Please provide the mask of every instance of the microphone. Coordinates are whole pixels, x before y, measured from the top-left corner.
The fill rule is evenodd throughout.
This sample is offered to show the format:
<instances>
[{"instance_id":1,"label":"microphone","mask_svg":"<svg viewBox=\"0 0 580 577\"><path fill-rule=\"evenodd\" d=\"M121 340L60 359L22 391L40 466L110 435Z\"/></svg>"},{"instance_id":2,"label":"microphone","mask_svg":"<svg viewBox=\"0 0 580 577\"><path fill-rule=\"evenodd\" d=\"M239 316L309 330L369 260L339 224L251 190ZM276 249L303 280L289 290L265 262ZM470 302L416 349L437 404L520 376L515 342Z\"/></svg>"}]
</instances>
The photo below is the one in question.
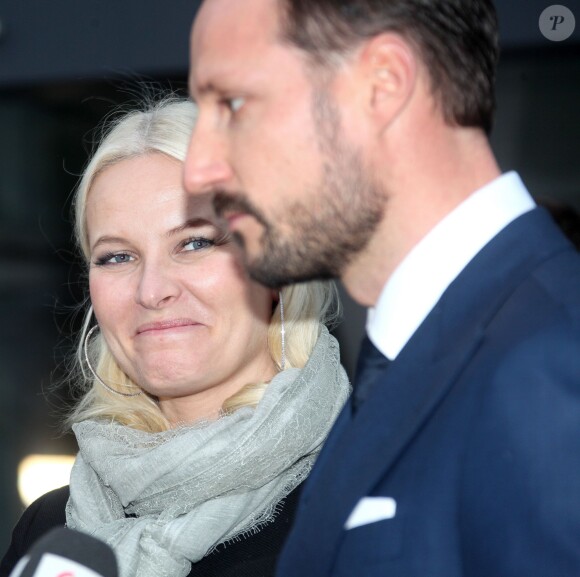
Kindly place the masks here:
<instances>
[{"instance_id":1,"label":"microphone","mask_svg":"<svg viewBox=\"0 0 580 577\"><path fill-rule=\"evenodd\" d=\"M22 558L14 568L9 577L118 577L117 561L113 550L106 544L98 539L85 534L65 528L56 528L47 533L34 544L27 555Z\"/></svg>"}]
</instances>

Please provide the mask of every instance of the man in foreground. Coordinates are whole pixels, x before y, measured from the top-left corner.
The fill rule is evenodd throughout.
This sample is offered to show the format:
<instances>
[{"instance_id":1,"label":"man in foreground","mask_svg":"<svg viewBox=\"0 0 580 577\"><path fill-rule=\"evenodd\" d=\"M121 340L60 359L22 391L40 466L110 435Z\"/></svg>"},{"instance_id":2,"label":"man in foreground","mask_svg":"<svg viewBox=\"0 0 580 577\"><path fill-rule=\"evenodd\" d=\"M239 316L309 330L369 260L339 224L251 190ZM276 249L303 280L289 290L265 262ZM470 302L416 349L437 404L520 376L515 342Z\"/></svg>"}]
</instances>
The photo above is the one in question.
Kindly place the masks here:
<instances>
[{"instance_id":1,"label":"man in foreground","mask_svg":"<svg viewBox=\"0 0 580 577\"><path fill-rule=\"evenodd\" d=\"M215 194L215 206L242 245L251 276L273 288L304 279L340 277L353 298L371 308L353 397L336 424L305 488L296 522L278 567L280 576L541 577L580 574L580 258L545 213L537 208L516 173L501 174L486 137L492 125L498 25L491 0L205 0L193 26L190 85L200 110L184 175L189 192Z\"/></svg>"}]
</instances>

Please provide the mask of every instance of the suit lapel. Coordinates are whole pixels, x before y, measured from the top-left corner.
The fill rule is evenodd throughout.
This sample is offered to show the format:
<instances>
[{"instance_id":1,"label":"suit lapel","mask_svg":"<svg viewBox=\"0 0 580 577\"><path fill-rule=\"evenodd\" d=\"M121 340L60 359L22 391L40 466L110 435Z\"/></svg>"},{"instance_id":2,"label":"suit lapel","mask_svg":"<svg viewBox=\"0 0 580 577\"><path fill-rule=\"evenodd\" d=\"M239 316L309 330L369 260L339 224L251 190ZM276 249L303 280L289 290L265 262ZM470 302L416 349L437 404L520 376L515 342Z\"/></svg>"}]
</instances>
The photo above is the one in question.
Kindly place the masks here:
<instances>
[{"instance_id":1,"label":"suit lapel","mask_svg":"<svg viewBox=\"0 0 580 577\"><path fill-rule=\"evenodd\" d=\"M306 487L302 507L310 511L302 517L307 522L295 526L302 543L316 543L316 575L329 575L346 519L360 498L368 494L395 464L397 460L445 398L481 343L487 323L537 263L557 251L569 248L566 241L540 211L533 211L514 222L486 247L457 278L397 358L377 381L368 398L353 418L350 402L341 415Z\"/></svg>"},{"instance_id":2,"label":"suit lapel","mask_svg":"<svg viewBox=\"0 0 580 577\"><path fill-rule=\"evenodd\" d=\"M433 348L421 342L422 352L413 348L414 361L409 364L398 358L378 380L369 397L353 418L350 403L337 423L339 427L332 435L332 444L323 455L307 485L304 506L316 512L316 522L299 530L311 533L303 535L302 539L316 541L322 526L325 538L317 543L317 575L330 575L337 545L342 535L345 522L361 497L369 494L378 481L387 474L405 448L412 440L422 425L445 397L455 380L455 375L461 371L480 342L480 335L474 339L472 335L448 356L437 361L432 358Z\"/></svg>"}]
</instances>

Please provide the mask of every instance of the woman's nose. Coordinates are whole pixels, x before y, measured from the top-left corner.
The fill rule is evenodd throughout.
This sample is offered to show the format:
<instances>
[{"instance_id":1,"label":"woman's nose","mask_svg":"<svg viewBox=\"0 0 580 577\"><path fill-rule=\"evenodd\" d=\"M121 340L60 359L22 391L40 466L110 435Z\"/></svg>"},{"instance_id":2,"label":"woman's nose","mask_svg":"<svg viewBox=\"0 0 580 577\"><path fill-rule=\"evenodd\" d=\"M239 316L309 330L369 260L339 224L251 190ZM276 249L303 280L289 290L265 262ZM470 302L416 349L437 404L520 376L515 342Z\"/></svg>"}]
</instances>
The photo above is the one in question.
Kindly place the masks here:
<instances>
[{"instance_id":1,"label":"woman's nose","mask_svg":"<svg viewBox=\"0 0 580 577\"><path fill-rule=\"evenodd\" d=\"M152 263L143 266L135 297L137 302L147 309L158 309L166 306L178 298L181 293L181 286L177 277L172 273L170 264Z\"/></svg>"}]
</instances>

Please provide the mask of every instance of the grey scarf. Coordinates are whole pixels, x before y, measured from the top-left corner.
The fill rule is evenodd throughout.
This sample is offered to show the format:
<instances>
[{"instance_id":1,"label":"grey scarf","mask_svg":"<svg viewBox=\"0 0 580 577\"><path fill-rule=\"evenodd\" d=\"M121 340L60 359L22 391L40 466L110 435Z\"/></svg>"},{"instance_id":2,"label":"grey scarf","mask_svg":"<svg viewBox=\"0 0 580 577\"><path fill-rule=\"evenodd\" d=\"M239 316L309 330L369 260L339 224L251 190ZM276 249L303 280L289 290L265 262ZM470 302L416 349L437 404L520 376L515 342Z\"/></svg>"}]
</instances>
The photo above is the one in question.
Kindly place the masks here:
<instances>
[{"instance_id":1,"label":"grey scarf","mask_svg":"<svg viewBox=\"0 0 580 577\"><path fill-rule=\"evenodd\" d=\"M277 504L305 479L312 467L318 453L349 392L348 378L340 364L338 343L324 328L304 369L288 369L273 378L257 408L243 408L214 422L153 434L106 421L85 421L73 426L80 450L71 475L70 498L66 508L67 525L100 538L111 545L117 554L121 577L186 577L192 565L219 544L257 529L274 518Z\"/></svg>"}]
</instances>

